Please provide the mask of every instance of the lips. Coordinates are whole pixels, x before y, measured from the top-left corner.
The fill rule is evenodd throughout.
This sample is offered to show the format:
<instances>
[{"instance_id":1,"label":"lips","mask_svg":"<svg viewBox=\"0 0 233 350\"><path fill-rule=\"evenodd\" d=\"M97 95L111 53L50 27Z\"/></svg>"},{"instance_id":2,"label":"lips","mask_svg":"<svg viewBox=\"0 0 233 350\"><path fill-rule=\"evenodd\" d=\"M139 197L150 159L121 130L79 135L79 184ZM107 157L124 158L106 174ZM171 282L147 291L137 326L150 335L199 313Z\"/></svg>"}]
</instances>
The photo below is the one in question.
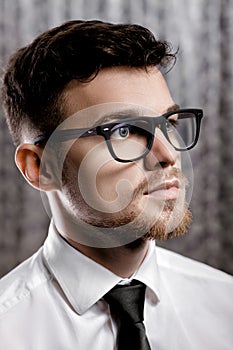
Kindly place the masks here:
<instances>
[{"instance_id":1,"label":"lips","mask_svg":"<svg viewBox=\"0 0 233 350\"><path fill-rule=\"evenodd\" d=\"M153 185L154 184L149 185L149 188L143 193L146 195L150 195L158 198L159 199L177 199L179 193L180 185L180 181L176 178L170 178L172 179L167 179L159 184Z\"/></svg>"},{"instance_id":2,"label":"lips","mask_svg":"<svg viewBox=\"0 0 233 350\"><path fill-rule=\"evenodd\" d=\"M168 179L165 181L159 184L156 184L154 187L153 185L149 185L149 189L143 194L149 194L153 192L155 192L161 190L167 190L174 187L175 188L179 189L180 187L180 183L178 179L176 178L172 178L174 179Z\"/></svg>"}]
</instances>

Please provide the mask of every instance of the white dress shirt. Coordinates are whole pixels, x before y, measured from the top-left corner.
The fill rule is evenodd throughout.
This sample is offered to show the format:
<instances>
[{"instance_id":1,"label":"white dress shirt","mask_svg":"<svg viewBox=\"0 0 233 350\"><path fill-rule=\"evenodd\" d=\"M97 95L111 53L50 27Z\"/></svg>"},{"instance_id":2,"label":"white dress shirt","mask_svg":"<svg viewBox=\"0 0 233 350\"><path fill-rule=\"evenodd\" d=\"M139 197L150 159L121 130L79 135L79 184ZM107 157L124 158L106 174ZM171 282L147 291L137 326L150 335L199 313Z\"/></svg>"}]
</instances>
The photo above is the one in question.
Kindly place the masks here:
<instances>
[{"instance_id":1,"label":"white dress shirt","mask_svg":"<svg viewBox=\"0 0 233 350\"><path fill-rule=\"evenodd\" d=\"M116 329L110 315L108 305L102 298L110 289L118 283L124 283L121 278L77 251L64 241L57 233L51 224L48 237L43 247L39 251L1 280L0 285L0 349L6 350L115 350ZM139 269L133 277L147 285L144 316L147 334L152 350L233 350L233 282L231 276L205 265L158 247L151 243L147 255Z\"/></svg>"}]
</instances>

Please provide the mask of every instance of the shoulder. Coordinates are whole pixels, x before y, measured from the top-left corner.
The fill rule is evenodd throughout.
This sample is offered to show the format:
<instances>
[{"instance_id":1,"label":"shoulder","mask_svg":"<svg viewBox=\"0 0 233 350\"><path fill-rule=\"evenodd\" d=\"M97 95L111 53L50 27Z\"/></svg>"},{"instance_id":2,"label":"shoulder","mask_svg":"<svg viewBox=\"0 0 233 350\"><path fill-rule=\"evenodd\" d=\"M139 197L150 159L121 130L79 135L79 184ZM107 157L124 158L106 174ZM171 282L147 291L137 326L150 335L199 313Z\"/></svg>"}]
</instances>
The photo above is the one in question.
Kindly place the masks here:
<instances>
[{"instance_id":1,"label":"shoulder","mask_svg":"<svg viewBox=\"0 0 233 350\"><path fill-rule=\"evenodd\" d=\"M206 264L192 259L179 254L157 246L156 251L158 264L162 270L170 271L174 275L179 275L191 279L196 280L206 280L226 284L233 285L233 277L230 275L222 271L212 267Z\"/></svg>"},{"instance_id":2,"label":"shoulder","mask_svg":"<svg viewBox=\"0 0 233 350\"><path fill-rule=\"evenodd\" d=\"M233 297L233 277L221 271L202 263L165 249L157 247L156 249L161 285L161 306L164 302L164 294L169 302L169 307L174 309L177 317L177 324L180 324L188 336L195 344L195 349L231 349L233 338L232 328L233 310L232 295Z\"/></svg>"},{"instance_id":3,"label":"shoulder","mask_svg":"<svg viewBox=\"0 0 233 350\"><path fill-rule=\"evenodd\" d=\"M44 265L42 255L42 251L41 249L31 257L23 262L0 280L0 317L5 313L32 296L36 289L48 281L51 277Z\"/></svg>"},{"instance_id":4,"label":"shoulder","mask_svg":"<svg viewBox=\"0 0 233 350\"><path fill-rule=\"evenodd\" d=\"M221 312L224 316L224 319L231 319L233 316L233 306L232 302L233 288L233 277L224 272L202 263L173 252L161 248L157 248L157 258L161 279L166 287L173 295L174 304L179 304L184 313L194 308L201 314L205 312L211 315Z\"/></svg>"}]
</instances>

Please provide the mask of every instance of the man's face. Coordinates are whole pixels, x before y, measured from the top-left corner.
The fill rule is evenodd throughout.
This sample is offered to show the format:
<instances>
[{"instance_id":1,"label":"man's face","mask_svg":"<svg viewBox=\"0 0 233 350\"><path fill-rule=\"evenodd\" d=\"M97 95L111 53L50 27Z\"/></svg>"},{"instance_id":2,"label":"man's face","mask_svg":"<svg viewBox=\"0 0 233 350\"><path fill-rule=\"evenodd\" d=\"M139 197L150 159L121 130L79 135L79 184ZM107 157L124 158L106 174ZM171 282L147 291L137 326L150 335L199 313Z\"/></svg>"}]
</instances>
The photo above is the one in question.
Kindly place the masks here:
<instances>
[{"instance_id":1,"label":"man's face","mask_svg":"<svg viewBox=\"0 0 233 350\"><path fill-rule=\"evenodd\" d=\"M185 205L185 180L181 172L180 154L169 143L159 129L156 133L151 151L146 157L132 162L122 163L113 159L102 136L97 135L89 137L79 138L68 151L63 170L63 185L61 193L61 197L66 209L75 220L89 224L93 227L114 228L118 227L122 231L136 233L136 237L143 236L149 238L167 238L173 235L181 234L186 230L190 220L190 214ZM92 82L80 84L73 82L66 88L64 95L66 103L67 120L72 115L87 108L94 114L95 106L113 107L113 112L117 114L119 106L120 113L127 113L130 105L130 116L145 115L159 116L175 107L167 86L162 74L154 68L146 72L142 69L120 68L103 69ZM125 243L132 241L131 237L125 239ZM98 118L93 123L98 125ZM137 106L141 106L140 113Z\"/></svg>"}]
</instances>

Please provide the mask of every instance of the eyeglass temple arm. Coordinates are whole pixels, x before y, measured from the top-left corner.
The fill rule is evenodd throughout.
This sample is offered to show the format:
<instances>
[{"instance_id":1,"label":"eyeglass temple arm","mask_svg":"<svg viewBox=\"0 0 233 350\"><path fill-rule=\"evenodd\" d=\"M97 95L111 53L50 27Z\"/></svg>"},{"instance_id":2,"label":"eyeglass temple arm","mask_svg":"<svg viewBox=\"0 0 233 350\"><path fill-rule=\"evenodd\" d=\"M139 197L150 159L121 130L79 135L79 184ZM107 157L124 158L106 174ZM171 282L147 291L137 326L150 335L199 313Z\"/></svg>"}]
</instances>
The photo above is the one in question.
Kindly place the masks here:
<instances>
[{"instance_id":1,"label":"eyeglass temple arm","mask_svg":"<svg viewBox=\"0 0 233 350\"><path fill-rule=\"evenodd\" d=\"M76 129L60 130L57 131L51 136L51 134L47 136L45 135L41 135L34 139L33 144L36 145L42 144L48 141L50 137L52 142L58 142L67 141L76 138L83 137L87 137L96 134L96 128L89 129L87 128L81 128Z\"/></svg>"}]
</instances>

